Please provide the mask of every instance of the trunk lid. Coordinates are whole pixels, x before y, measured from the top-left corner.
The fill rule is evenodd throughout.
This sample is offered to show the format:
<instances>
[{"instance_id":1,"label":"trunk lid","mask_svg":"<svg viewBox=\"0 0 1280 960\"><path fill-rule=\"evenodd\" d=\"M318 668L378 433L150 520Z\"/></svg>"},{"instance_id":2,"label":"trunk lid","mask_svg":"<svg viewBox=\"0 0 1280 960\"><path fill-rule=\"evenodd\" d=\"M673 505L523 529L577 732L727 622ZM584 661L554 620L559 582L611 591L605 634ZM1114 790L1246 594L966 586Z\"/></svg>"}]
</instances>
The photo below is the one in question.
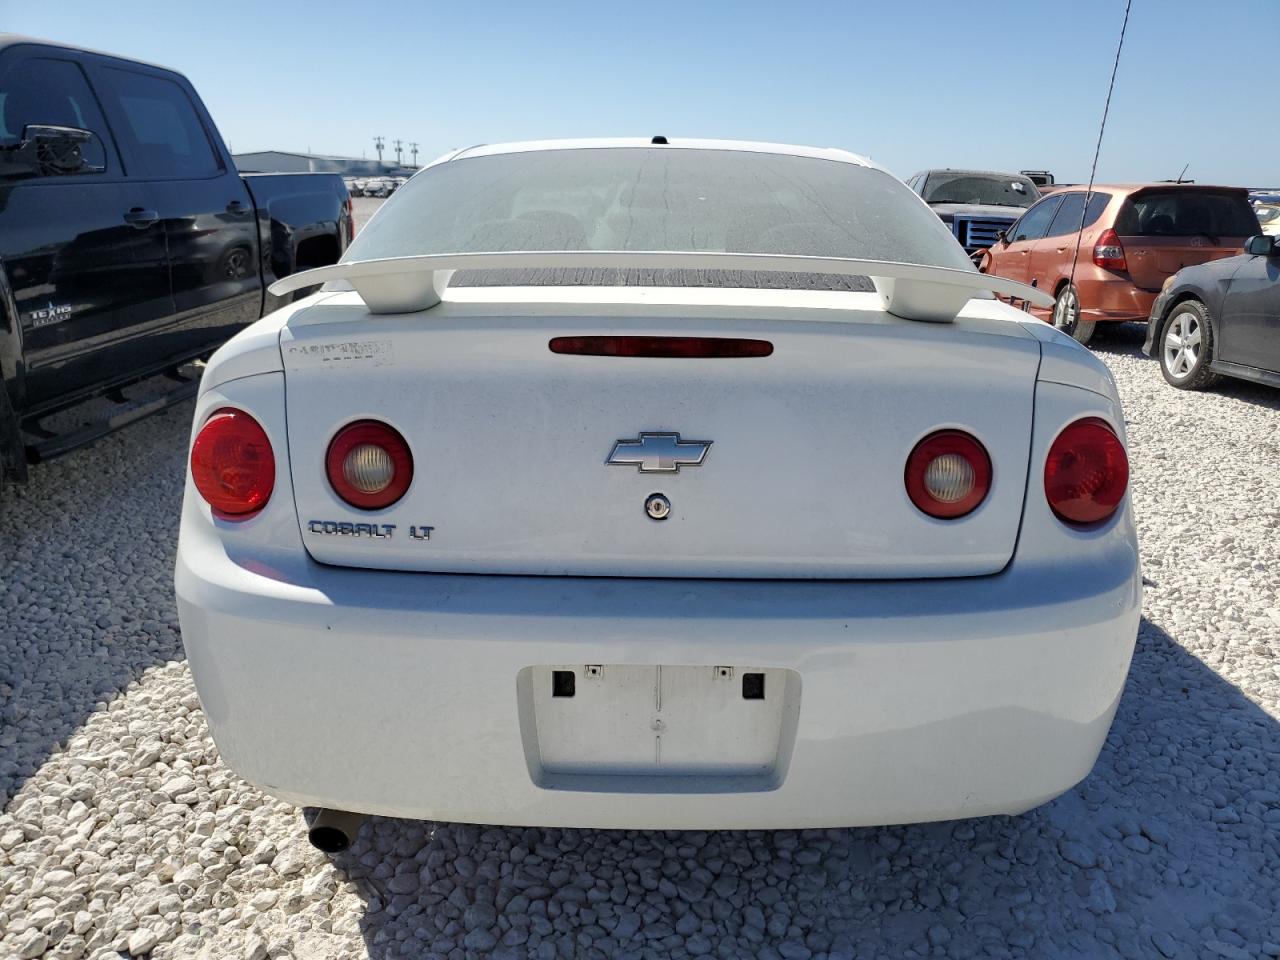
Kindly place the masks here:
<instances>
[{"instance_id":1,"label":"trunk lid","mask_svg":"<svg viewBox=\"0 0 1280 960\"><path fill-rule=\"evenodd\" d=\"M1198 236L1184 237L1129 236L1119 235L1125 254L1130 276L1134 283L1144 290L1158 292L1166 279L1186 267L1241 254L1247 237L1215 238L1219 240L1218 244L1211 243L1209 238Z\"/></svg>"},{"instance_id":2,"label":"trunk lid","mask_svg":"<svg viewBox=\"0 0 1280 960\"><path fill-rule=\"evenodd\" d=\"M1174 185L1135 192L1125 203L1117 217L1115 229L1125 252L1130 277L1139 288L1159 292L1165 279L1183 268L1239 254L1248 237L1258 232L1257 218L1249 205L1245 191L1226 188L1205 188Z\"/></svg>"},{"instance_id":3,"label":"trunk lid","mask_svg":"<svg viewBox=\"0 0 1280 960\"><path fill-rule=\"evenodd\" d=\"M587 303L537 302L537 298L572 298L573 291L526 290L519 305L451 301L420 314L370 315L353 295L340 296L296 316L282 333L292 477L304 543L315 560L336 565L416 571L609 576L876 578L982 575L1003 569L1014 549L1025 490L1038 345L1015 322L961 317L953 325L903 321L881 312L873 294L778 291L665 290L596 290ZM902 474L908 454L920 437L945 426L968 430L988 448L995 472L985 504L961 521L935 521L916 510L906 495ZM381 511L358 511L336 497L324 476L326 445L340 427L362 417L383 420L402 433L414 454L414 481L401 501ZM580 356L551 353L550 338L604 334L740 337L770 340L775 350L769 357L697 359ZM701 462L664 474L606 463L619 441L642 441L644 433L681 433L683 440L711 442ZM652 521L643 505L656 492L670 499L670 517ZM490 301L502 291L474 294Z\"/></svg>"}]
</instances>

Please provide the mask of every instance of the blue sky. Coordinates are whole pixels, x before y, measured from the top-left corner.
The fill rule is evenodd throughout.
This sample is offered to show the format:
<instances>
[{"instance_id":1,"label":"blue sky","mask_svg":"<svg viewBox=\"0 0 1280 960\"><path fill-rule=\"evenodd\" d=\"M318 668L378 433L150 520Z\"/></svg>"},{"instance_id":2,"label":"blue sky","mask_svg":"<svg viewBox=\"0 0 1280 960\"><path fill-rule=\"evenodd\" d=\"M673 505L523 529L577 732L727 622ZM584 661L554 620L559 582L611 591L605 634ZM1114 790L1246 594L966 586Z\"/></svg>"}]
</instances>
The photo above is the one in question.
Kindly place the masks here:
<instances>
[{"instance_id":1,"label":"blue sky","mask_svg":"<svg viewBox=\"0 0 1280 960\"><path fill-rule=\"evenodd\" d=\"M1123 0L933 2L680 2L488 3L184 2L114 2L0 0L0 29L90 46L175 67L191 77L234 151L280 148L373 157L373 135L420 142L420 161L459 145L546 137L662 134L771 140L840 147L869 155L903 178L926 166L1049 168L1065 181L1086 180L1124 7ZM1280 64L1280 0L1135 0L1099 169L1099 180L1175 178L1184 166L1199 181L1280 187L1280 125L1275 118L1276 79Z\"/></svg>"}]
</instances>

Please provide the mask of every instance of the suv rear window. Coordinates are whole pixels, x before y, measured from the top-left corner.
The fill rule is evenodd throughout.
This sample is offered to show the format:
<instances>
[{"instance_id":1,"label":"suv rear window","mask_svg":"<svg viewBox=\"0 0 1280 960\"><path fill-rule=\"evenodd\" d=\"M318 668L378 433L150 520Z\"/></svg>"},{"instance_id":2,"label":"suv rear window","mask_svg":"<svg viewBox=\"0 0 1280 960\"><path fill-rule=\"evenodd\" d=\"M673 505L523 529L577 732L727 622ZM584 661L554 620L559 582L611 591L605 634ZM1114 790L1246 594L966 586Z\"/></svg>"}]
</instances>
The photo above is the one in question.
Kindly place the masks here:
<instances>
[{"instance_id":1,"label":"suv rear window","mask_svg":"<svg viewBox=\"0 0 1280 960\"><path fill-rule=\"evenodd\" d=\"M1261 232L1257 217L1244 196L1218 192L1181 189L1174 191L1155 191L1138 194L1126 202L1118 215L1115 229L1120 236L1205 236L1215 239L1221 237L1247 237Z\"/></svg>"}]
</instances>

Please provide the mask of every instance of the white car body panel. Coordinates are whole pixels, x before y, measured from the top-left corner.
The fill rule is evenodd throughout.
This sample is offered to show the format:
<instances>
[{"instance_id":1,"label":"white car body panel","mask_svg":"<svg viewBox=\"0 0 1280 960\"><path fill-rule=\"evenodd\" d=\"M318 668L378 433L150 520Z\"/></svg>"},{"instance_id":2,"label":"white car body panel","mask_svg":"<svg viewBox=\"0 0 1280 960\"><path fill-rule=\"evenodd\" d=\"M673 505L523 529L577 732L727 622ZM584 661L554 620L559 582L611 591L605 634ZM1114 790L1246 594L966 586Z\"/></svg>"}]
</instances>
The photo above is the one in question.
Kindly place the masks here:
<instances>
[{"instance_id":1,"label":"white car body panel","mask_svg":"<svg viewBox=\"0 0 1280 960\"><path fill-rule=\"evenodd\" d=\"M839 321L809 319L830 309L702 305L694 318L683 305L567 304L447 304L421 315L368 316L353 295L343 294L297 317L282 332L296 498L308 552L323 563L418 571L553 575L878 578L982 575L1001 570L1012 553L1021 514L1038 346L1020 325L976 318L948 327L899 320L882 313L871 294L845 293L826 298L840 303ZM346 423L368 417L385 419L417 450L413 487L395 506L355 517L329 486L321 465L330 439ZM989 448L995 468L992 490L979 510L948 523L924 516L907 498L901 475L909 451L924 435L949 427L965 428ZM766 358L689 360L560 356L548 351L550 337L603 333L687 336L738 336L768 339L776 349ZM647 431L713 442L703 464L663 476L605 463L614 444ZM323 522L350 521L433 528L430 541L330 535ZM657 491L672 499L673 516L657 525L643 513L644 499ZM989 353L998 347L1003 358L1000 377L992 379Z\"/></svg>"},{"instance_id":2,"label":"white car body panel","mask_svg":"<svg viewBox=\"0 0 1280 960\"><path fill-rule=\"evenodd\" d=\"M185 647L211 732L225 763L264 791L302 805L423 819L568 827L694 829L854 826L1020 813L1070 789L1096 762L1123 689L1141 611L1141 579L1131 502L1092 528L1068 527L1050 511L1042 482L1050 444L1078 418L1101 417L1124 441L1124 417L1107 367L1064 335L993 299L969 299L945 325L892 317L878 293L645 287L463 287L440 284L442 302L425 311L373 315L354 290L319 292L266 318L228 343L209 362L195 407L195 431L223 407L248 411L268 435L275 458L275 489L262 511L241 522L217 518L187 477L174 582ZM324 477L324 452L336 429L365 416L397 426L414 450L415 480L401 502L368 516L335 498ZM911 506L902 484L906 456L920 436L949 425L975 433L991 453L995 480L985 503L960 521L932 521ZM756 337L775 344L770 357L697 360L553 355L549 337L590 334ZM664 429L713 443L702 465L659 476L604 462L614 441ZM311 520L434 526L429 542L313 535ZM655 523L642 512L643 498L660 489L672 499L672 517ZM565 671L577 678L572 698L556 686Z\"/></svg>"},{"instance_id":3,"label":"white car body panel","mask_svg":"<svg viewBox=\"0 0 1280 960\"><path fill-rule=\"evenodd\" d=\"M253 410L277 449L277 491L263 513L241 525L215 520L188 480L175 579L184 641L212 733L226 763L265 791L300 804L437 820L614 828L722 829L880 824L1021 812L1065 791L1088 773L1109 729L1133 648L1142 599L1135 535L1129 502L1100 529L1080 532L1059 523L1041 497L1028 496L1015 559L997 576L923 581L755 581L450 575L350 570L318 564L306 555L292 505L282 375L270 372L207 389L198 402L195 423L227 404ZM794 670L801 686L793 738L781 746L774 774L751 783L715 776L656 777L547 773L537 749L537 726L519 695L522 670L554 663ZM1029 487L1036 494L1048 446L1060 426L1083 415L1101 416L1123 431L1117 401L1073 386L1039 385Z\"/></svg>"}]
</instances>

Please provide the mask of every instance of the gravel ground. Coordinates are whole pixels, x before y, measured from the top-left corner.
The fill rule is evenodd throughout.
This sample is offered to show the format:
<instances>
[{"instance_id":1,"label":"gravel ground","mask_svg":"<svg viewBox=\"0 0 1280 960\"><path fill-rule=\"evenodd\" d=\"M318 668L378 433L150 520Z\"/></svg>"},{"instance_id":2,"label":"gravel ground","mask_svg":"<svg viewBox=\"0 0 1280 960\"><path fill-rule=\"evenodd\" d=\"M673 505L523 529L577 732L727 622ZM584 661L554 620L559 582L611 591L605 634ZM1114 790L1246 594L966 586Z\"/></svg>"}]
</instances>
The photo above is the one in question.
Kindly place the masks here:
<instances>
[{"instance_id":1,"label":"gravel ground","mask_svg":"<svg viewBox=\"0 0 1280 960\"><path fill-rule=\"evenodd\" d=\"M1097 347L1116 373L1130 421L1136 504L1148 586L1136 657L1113 730L1093 775L1063 798L1024 816L894 828L788 832L663 833L547 830L370 820L354 848L330 862L305 844L297 811L246 786L219 763L183 659L170 583L190 405L153 418L34 472L34 482L0 509L0 957L229 957L743 957L1255 957L1280 955L1280 603L1280 521L1275 468L1280 459L1280 392L1233 382L1200 396L1173 391L1138 350L1138 328L1115 333Z\"/></svg>"}]
</instances>

